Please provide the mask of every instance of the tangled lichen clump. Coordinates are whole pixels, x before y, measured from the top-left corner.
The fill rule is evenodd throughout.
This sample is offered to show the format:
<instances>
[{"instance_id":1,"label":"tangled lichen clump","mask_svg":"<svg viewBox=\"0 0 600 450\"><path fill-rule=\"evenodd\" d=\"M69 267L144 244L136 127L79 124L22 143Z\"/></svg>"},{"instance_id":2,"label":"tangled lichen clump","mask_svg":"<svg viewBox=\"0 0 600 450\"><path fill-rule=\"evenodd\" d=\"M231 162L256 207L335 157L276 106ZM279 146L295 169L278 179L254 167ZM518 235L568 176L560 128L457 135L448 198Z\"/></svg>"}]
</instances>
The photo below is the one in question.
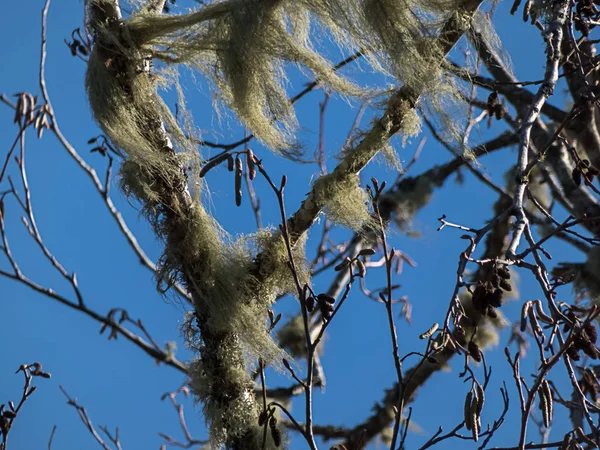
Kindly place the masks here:
<instances>
[{"instance_id":1,"label":"tangled lichen clump","mask_svg":"<svg viewBox=\"0 0 600 450\"><path fill-rule=\"evenodd\" d=\"M292 2L246 0L220 5L227 13L208 15L159 17L141 14L132 19L132 24L143 43L154 49L154 56L168 62L185 63L198 69L213 80L220 93L220 97L256 135L272 149L290 156L298 156L292 131L296 126L296 119L285 90L286 77L283 62L294 62L312 71L322 83L330 86L334 91L353 96L369 95L367 90L362 89L336 74L331 63L314 51L308 38L307 28L310 22L305 12ZM219 7L213 4L204 9Z\"/></svg>"},{"instance_id":2,"label":"tangled lichen clump","mask_svg":"<svg viewBox=\"0 0 600 450\"><path fill-rule=\"evenodd\" d=\"M216 371L199 359L194 361L190 365L190 386L193 392L202 402L203 415L209 427L211 445L216 447L223 445L228 448L236 441L237 448L253 450L261 447L263 436L263 428L258 426L257 419L263 407L256 401L253 391L255 384L248 374L240 365L243 361L229 360L236 354L235 349L229 348L225 345L218 348L219 357L227 371L224 377L221 369ZM274 449L278 447L270 434L266 434L265 449Z\"/></svg>"},{"instance_id":3,"label":"tangled lichen clump","mask_svg":"<svg viewBox=\"0 0 600 450\"><path fill-rule=\"evenodd\" d=\"M167 243L161 263L162 279L181 281L181 261L189 269L183 275L196 293L197 310L209 316L211 329L215 332L235 332L243 353L251 360L261 357L268 362L279 360L285 355L267 333L266 312L272 305L278 295L295 292L296 286L287 263L288 259L287 250L280 233L264 229L255 235L243 236L233 241L201 207L195 206L195 218L188 220L186 235L172 236ZM309 283L310 277L304 253L304 238L294 245L293 254L300 284ZM258 254L262 257L262 273L255 273L256 263L253 256Z\"/></svg>"},{"instance_id":4,"label":"tangled lichen clump","mask_svg":"<svg viewBox=\"0 0 600 450\"><path fill-rule=\"evenodd\" d=\"M364 227L373 227L374 223L369 209L370 201L367 193L360 185L360 180L357 174L352 173L339 177L334 173L321 177L315 182L314 189L316 193L316 198L318 202L324 205L325 214L333 222L355 231L359 231Z\"/></svg>"}]
</instances>

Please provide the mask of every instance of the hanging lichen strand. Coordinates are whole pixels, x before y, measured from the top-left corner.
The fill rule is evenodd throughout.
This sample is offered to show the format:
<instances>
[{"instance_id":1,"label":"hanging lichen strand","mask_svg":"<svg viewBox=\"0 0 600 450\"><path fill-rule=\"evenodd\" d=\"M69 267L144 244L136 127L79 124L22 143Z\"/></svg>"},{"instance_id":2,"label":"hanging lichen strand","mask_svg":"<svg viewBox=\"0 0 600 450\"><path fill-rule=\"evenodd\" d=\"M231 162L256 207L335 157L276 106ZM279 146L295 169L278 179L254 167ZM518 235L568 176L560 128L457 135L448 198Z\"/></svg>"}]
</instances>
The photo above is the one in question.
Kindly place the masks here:
<instances>
[{"instance_id":1,"label":"hanging lichen strand","mask_svg":"<svg viewBox=\"0 0 600 450\"><path fill-rule=\"evenodd\" d=\"M311 42L311 36L324 34L310 30L318 26L342 46L354 52L360 49L374 68L392 76L401 83L422 94L435 112L440 113L455 99L456 89L443 75L440 62L447 50L444 39L440 40L440 30L452 17L463 32L470 24L470 14L461 12L470 9L464 0L304 0L240 0L215 2L195 13L179 16L157 16L141 12L127 20L136 44L152 49L153 57L169 62L179 62L194 66L215 82L221 100L225 101L252 132L273 150L298 157L297 142L294 138L295 114L286 96L284 63L296 63L312 71L319 81L339 93L354 96L373 95L374 91L362 89L335 73L332 63L317 52Z\"/></svg>"},{"instance_id":2,"label":"hanging lichen strand","mask_svg":"<svg viewBox=\"0 0 600 450\"><path fill-rule=\"evenodd\" d=\"M180 16L160 16L143 8L123 20L117 0L89 0L89 15L95 43L89 60L86 83L91 109L102 130L126 156L120 172L123 191L143 204L143 210L165 247L157 277L163 283L181 282L192 295L195 311L184 327L189 345L198 351L200 358L192 364L192 385L208 422L213 444L244 449L261 448L262 430L257 427L258 408L248 365L259 356L268 362L280 361L283 352L266 332L267 311L277 296L295 289L287 264L287 253L280 233L267 231L233 241L204 209L198 192L191 196L187 185L200 186L198 179L185 171L195 160L195 150L157 92L158 83L168 84L171 80L152 73L151 60L159 58L167 63L186 63L211 76L225 101L255 135L274 150L293 157L298 155L293 137L294 113L285 95L283 64L291 60L307 68L339 94L362 95L366 92L336 74L329 62L315 51L310 44L310 24L319 21L345 45L363 49L373 64L394 74L404 86L392 96L384 115L353 149L348 150L335 172L319 181L312 190L313 208L300 218L306 222L292 234L295 261L301 285L310 281L303 254L305 232L324 206L343 224L356 229L367 219L366 208L349 207L346 194L365 200L356 175L388 142L390 137L402 129L408 115L411 133L415 128L414 106L421 95L440 91L440 61L468 25L467 17L458 11L460 2L344 1L243 0L214 2L193 13ZM467 0L463 5L471 14L480 2ZM391 46L392 39L405 46L403 51ZM404 24L393 24L392 20L407 20ZM267 447L275 445L269 437Z\"/></svg>"}]
</instances>

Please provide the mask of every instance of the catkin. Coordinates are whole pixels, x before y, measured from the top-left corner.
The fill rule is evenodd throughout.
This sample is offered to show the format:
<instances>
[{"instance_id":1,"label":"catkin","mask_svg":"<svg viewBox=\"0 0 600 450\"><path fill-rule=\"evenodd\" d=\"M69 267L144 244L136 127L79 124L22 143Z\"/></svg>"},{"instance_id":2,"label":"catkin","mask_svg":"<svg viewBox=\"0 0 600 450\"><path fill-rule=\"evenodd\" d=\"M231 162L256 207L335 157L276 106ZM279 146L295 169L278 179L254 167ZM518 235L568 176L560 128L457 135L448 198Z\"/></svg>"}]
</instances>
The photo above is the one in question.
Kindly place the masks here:
<instances>
[{"instance_id":1,"label":"catkin","mask_svg":"<svg viewBox=\"0 0 600 450\"><path fill-rule=\"evenodd\" d=\"M538 299L533 302L535 306L537 317L543 322L547 324L552 324L554 323L551 317L547 315L544 311L540 300Z\"/></svg>"},{"instance_id":2,"label":"catkin","mask_svg":"<svg viewBox=\"0 0 600 450\"><path fill-rule=\"evenodd\" d=\"M235 162L236 167L235 170L235 195L236 205L239 206L241 205L242 197L242 185L241 187L242 179L242 172L243 170L241 157L237 156Z\"/></svg>"},{"instance_id":3,"label":"catkin","mask_svg":"<svg viewBox=\"0 0 600 450\"><path fill-rule=\"evenodd\" d=\"M531 303L529 302L525 302L523 306L521 311L520 322L520 330L524 333L527 328L527 317L529 310L531 307Z\"/></svg>"},{"instance_id":4,"label":"catkin","mask_svg":"<svg viewBox=\"0 0 600 450\"><path fill-rule=\"evenodd\" d=\"M426 339L430 338L438 329L439 328L439 324L438 323L434 323L428 330L420 335L419 338L423 340Z\"/></svg>"},{"instance_id":5,"label":"catkin","mask_svg":"<svg viewBox=\"0 0 600 450\"><path fill-rule=\"evenodd\" d=\"M465 426L467 430L472 430L473 426L473 423L471 411L471 404L473 396L473 392L471 391L470 390L466 396L464 406L464 418Z\"/></svg>"}]
</instances>

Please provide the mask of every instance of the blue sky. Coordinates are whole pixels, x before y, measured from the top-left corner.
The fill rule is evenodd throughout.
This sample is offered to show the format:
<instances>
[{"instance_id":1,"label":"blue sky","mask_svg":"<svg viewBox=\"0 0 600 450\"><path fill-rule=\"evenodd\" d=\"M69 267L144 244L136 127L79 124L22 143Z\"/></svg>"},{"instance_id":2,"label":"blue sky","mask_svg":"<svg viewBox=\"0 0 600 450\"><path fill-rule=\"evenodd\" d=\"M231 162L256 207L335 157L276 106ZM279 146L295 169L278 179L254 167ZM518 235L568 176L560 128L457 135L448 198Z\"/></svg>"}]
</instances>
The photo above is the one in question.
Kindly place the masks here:
<instances>
[{"instance_id":1,"label":"blue sky","mask_svg":"<svg viewBox=\"0 0 600 450\"><path fill-rule=\"evenodd\" d=\"M36 381L39 389L26 404L10 434L9 449L44 448L54 424L58 425L53 448L68 450L95 448L95 443L59 390L59 384L80 401L97 425L118 426L124 450L158 448L161 442L160 431L182 439L173 407L159 398L164 392L178 388L184 378L170 367L159 366L122 338L111 342L99 334L99 324L10 280L0 279L0 311L3 351L0 360L0 403L19 398L23 377L13 374L20 364L40 361L53 378ZM183 306L157 295L152 274L138 262L91 183L49 132L39 142L33 133L27 134L27 166L37 221L46 244L68 270L76 272L87 303L102 314L114 307L125 307L133 318L141 318L157 342L177 341L177 357L185 361L192 356L182 345L179 329L183 315ZM391 230L391 244L417 260L418 268L406 268L397 281L414 306L412 326L398 319L400 352L424 349L417 336L444 316L453 287L458 257L465 245L458 232L448 229L437 233L437 218L445 213L449 219L476 228L492 217L491 205L496 196L465 172L465 184L459 185L450 180L413 222L422 235L418 240ZM328 381L326 392L315 395L315 423L352 426L364 419L395 378L385 309L356 290L329 329L323 358ZM99 133L90 115L83 87L85 64L72 56L63 41L82 21L83 4L78 0L54 0L49 12L47 77L48 87L62 132L88 162L103 174L107 159L89 151L87 140ZM23 91L39 94L38 75L42 0L4 4L0 32L3 44L0 91L8 95ZM418 394L412 418L424 433L408 435L409 449L424 442L441 425L448 429L462 420L462 400L468 389L457 376L461 368L454 363L451 371L437 374ZM513 60L517 78L538 80L543 74L542 41L533 29L507 13L511 3L500 3L496 13L499 33ZM45 260L20 222L16 204L6 204L6 226L13 251L25 274L40 284L72 297L69 287ZM225 170L216 170L207 177L211 188L210 209L230 234L251 233L255 228L248 200L238 209L233 202L233 183ZM218 122L210 105L210 94L203 80L185 85L189 106L206 139L228 142L242 138L243 130L233 121ZM252 146L276 179L284 173L288 175L287 210L294 211L308 190L311 177L319 171L316 165L299 165L271 156L256 142ZM358 107L334 97L328 108L326 119L326 147L331 169ZM162 249L138 209L119 194L117 179L112 178L113 199L148 255L157 261ZM500 412L499 385L507 379L514 407L517 399L502 351L508 337L503 333L500 346L488 352L494 373L483 420L493 420ZM318 104L324 97L318 89L297 104L307 154L315 150L318 130ZM429 136L423 152L409 174L416 175L451 156ZM514 148L481 159L482 164L495 180L502 180L503 171L517 158ZM18 132L12 124L12 111L0 104L0 148L3 156ZM261 180L257 180L264 222L276 225L278 219L275 199ZM189 401L185 403L189 428L198 440L207 437L198 409ZM516 445L517 418L510 417L492 444ZM374 176L392 183L396 175L378 160L365 171L364 179ZM556 259L578 260L582 257L559 243L546 246ZM541 296L532 279L523 275L519 288L522 300ZM398 139L395 144L403 161L409 161L420 139L413 139L403 147ZM472 135L475 144L501 129L496 123L490 131L484 129ZM287 317L296 309L295 303L287 298L278 307ZM293 72L290 94L302 89L303 77ZM509 318L517 317L521 302L513 302L504 309ZM330 274L315 279L316 289L327 290ZM522 371L527 374L535 370L531 358ZM369 111L361 123L366 128L375 111ZM371 286L379 286L381 274L373 273ZM448 441L437 448L454 448L456 441ZM288 382L284 377L277 377L274 386ZM292 448L305 448L296 437ZM551 438L563 437L558 426ZM294 411L299 415L303 408L296 401ZM558 411L555 423L567 418ZM533 430L530 439L539 438Z\"/></svg>"}]
</instances>

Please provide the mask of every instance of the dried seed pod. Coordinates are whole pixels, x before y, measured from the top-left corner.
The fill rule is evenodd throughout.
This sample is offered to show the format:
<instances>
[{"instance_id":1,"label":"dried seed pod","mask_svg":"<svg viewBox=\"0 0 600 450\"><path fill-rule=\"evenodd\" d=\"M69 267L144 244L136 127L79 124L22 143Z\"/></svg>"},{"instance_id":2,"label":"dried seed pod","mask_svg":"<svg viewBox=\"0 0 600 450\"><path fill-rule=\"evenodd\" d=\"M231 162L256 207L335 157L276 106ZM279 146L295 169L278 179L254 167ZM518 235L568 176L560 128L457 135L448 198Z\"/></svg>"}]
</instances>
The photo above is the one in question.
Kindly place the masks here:
<instances>
[{"instance_id":1,"label":"dried seed pod","mask_svg":"<svg viewBox=\"0 0 600 450\"><path fill-rule=\"evenodd\" d=\"M496 319L498 316L498 314L495 308L491 306L488 306L486 313L488 317L489 317L492 319Z\"/></svg>"},{"instance_id":2,"label":"dried seed pod","mask_svg":"<svg viewBox=\"0 0 600 450\"><path fill-rule=\"evenodd\" d=\"M502 302L504 293L499 287L498 289L496 289L489 295L487 299L490 305L497 308L502 306ZM503 281L505 280L500 280Z\"/></svg>"},{"instance_id":3,"label":"dried seed pod","mask_svg":"<svg viewBox=\"0 0 600 450\"><path fill-rule=\"evenodd\" d=\"M374 249L369 248L365 248L360 251L358 255L361 256L371 256L375 254L376 253Z\"/></svg>"},{"instance_id":4,"label":"dried seed pod","mask_svg":"<svg viewBox=\"0 0 600 450\"><path fill-rule=\"evenodd\" d=\"M499 102L498 97L498 91L494 91L490 93L488 97L487 104L488 113L490 117L494 115L494 111L496 106Z\"/></svg>"},{"instance_id":5,"label":"dried seed pod","mask_svg":"<svg viewBox=\"0 0 600 450\"><path fill-rule=\"evenodd\" d=\"M16 105L15 108L15 115L13 121L13 123L18 123L22 117L24 117L25 113L25 109L24 100L22 95L16 95L17 99Z\"/></svg>"},{"instance_id":6,"label":"dried seed pod","mask_svg":"<svg viewBox=\"0 0 600 450\"><path fill-rule=\"evenodd\" d=\"M232 155L228 154L227 156L228 170L229 172L233 172L235 169L235 164L234 159Z\"/></svg>"},{"instance_id":7,"label":"dried seed pod","mask_svg":"<svg viewBox=\"0 0 600 450\"><path fill-rule=\"evenodd\" d=\"M595 360L600 358L600 351L588 340L587 339L583 345L581 345L581 349L586 355Z\"/></svg>"},{"instance_id":8,"label":"dried seed pod","mask_svg":"<svg viewBox=\"0 0 600 450\"><path fill-rule=\"evenodd\" d=\"M470 406L470 411L472 426L472 435L475 442L477 442L479 437L480 425L480 416L477 412L479 403L479 399L477 389L474 393Z\"/></svg>"},{"instance_id":9,"label":"dried seed pod","mask_svg":"<svg viewBox=\"0 0 600 450\"><path fill-rule=\"evenodd\" d=\"M509 292L512 291L512 287L510 283L506 280L501 278L499 283L501 288L504 290Z\"/></svg>"},{"instance_id":10,"label":"dried seed pod","mask_svg":"<svg viewBox=\"0 0 600 450\"><path fill-rule=\"evenodd\" d=\"M530 23L533 25L535 25L538 19L538 14L539 12L537 8L534 8L530 10L530 15L531 19ZM528 3L531 3L532 0L528 0Z\"/></svg>"},{"instance_id":11,"label":"dried seed pod","mask_svg":"<svg viewBox=\"0 0 600 450\"><path fill-rule=\"evenodd\" d=\"M499 286L499 277L497 273L498 272L493 272L490 277L490 281L491 285L495 288L498 288Z\"/></svg>"},{"instance_id":12,"label":"dried seed pod","mask_svg":"<svg viewBox=\"0 0 600 450\"><path fill-rule=\"evenodd\" d=\"M472 296L472 300L474 304L476 304L481 303L484 298L486 297L487 293L487 291L483 284L482 284L478 282Z\"/></svg>"},{"instance_id":13,"label":"dried seed pod","mask_svg":"<svg viewBox=\"0 0 600 450\"><path fill-rule=\"evenodd\" d=\"M268 417L268 412L267 410L263 410L259 415L258 420L258 424L259 426L263 426L266 424Z\"/></svg>"},{"instance_id":14,"label":"dried seed pod","mask_svg":"<svg viewBox=\"0 0 600 450\"><path fill-rule=\"evenodd\" d=\"M80 53L84 56L88 56L89 53L86 47L85 46L80 44L77 48Z\"/></svg>"},{"instance_id":15,"label":"dried seed pod","mask_svg":"<svg viewBox=\"0 0 600 450\"><path fill-rule=\"evenodd\" d=\"M329 303L330 304L334 304L335 302L335 298L329 295L322 293L320 294L318 294L317 299L321 302Z\"/></svg>"},{"instance_id":16,"label":"dried seed pod","mask_svg":"<svg viewBox=\"0 0 600 450\"><path fill-rule=\"evenodd\" d=\"M533 303L535 306L537 316L543 323L548 324L553 324L554 322L551 317L544 312L540 299L533 301Z\"/></svg>"},{"instance_id":17,"label":"dried seed pod","mask_svg":"<svg viewBox=\"0 0 600 450\"><path fill-rule=\"evenodd\" d=\"M569 357L571 359L574 361L579 361L581 358L579 354L577 349L572 345L566 350L566 353Z\"/></svg>"},{"instance_id":18,"label":"dried seed pod","mask_svg":"<svg viewBox=\"0 0 600 450\"><path fill-rule=\"evenodd\" d=\"M538 407L542 414L543 422L545 427L548 428L550 424L549 405L546 393L541 386L538 392L539 396L539 403Z\"/></svg>"},{"instance_id":19,"label":"dried seed pod","mask_svg":"<svg viewBox=\"0 0 600 450\"><path fill-rule=\"evenodd\" d=\"M576 186L580 186L581 184L581 176L582 174L579 168L575 167L572 172L572 179Z\"/></svg>"},{"instance_id":20,"label":"dried seed pod","mask_svg":"<svg viewBox=\"0 0 600 450\"><path fill-rule=\"evenodd\" d=\"M501 120L504 116L506 113L506 108L503 104L499 104L495 106L494 111L496 120Z\"/></svg>"},{"instance_id":21,"label":"dried seed pod","mask_svg":"<svg viewBox=\"0 0 600 450\"><path fill-rule=\"evenodd\" d=\"M467 430L472 430L473 426L472 416L471 411L471 405L473 396L473 392L471 391L470 390L466 396L464 406L464 418L465 426Z\"/></svg>"},{"instance_id":22,"label":"dried seed pod","mask_svg":"<svg viewBox=\"0 0 600 450\"><path fill-rule=\"evenodd\" d=\"M477 402L476 413L478 417L480 416L483 409L484 404L485 400L485 395L483 387L480 384L476 382L475 385Z\"/></svg>"},{"instance_id":23,"label":"dried seed pod","mask_svg":"<svg viewBox=\"0 0 600 450\"><path fill-rule=\"evenodd\" d=\"M334 267L334 271L340 271L346 269L349 265L351 263L351 259L348 257L346 257L343 261Z\"/></svg>"},{"instance_id":24,"label":"dried seed pod","mask_svg":"<svg viewBox=\"0 0 600 450\"><path fill-rule=\"evenodd\" d=\"M478 346L474 341L470 341L468 345L468 351L470 356L477 362L481 362L482 360L482 353Z\"/></svg>"},{"instance_id":25,"label":"dried seed pod","mask_svg":"<svg viewBox=\"0 0 600 450\"><path fill-rule=\"evenodd\" d=\"M363 262L359 259L357 259L356 262L357 268L359 272L359 277L364 278L366 274L366 268Z\"/></svg>"},{"instance_id":26,"label":"dried seed pod","mask_svg":"<svg viewBox=\"0 0 600 450\"><path fill-rule=\"evenodd\" d=\"M2 416L7 419L14 419L17 415L17 413L15 411L7 410L3 412Z\"/></svg>"},{"instance_id":27,"label":"dried seed pod","mask_svg":"<svg viewBox=\"0 0 600 450\"><path fill-rule=\"evenodd\" d=\"M533 309L529 308L528 314L531 326L533 333L537 336L543 336L543 331L539 324L539 323Z\"/></svg>"},{"instance_id":28,"label":"dried seed pod","mask_svg":"<svg viewBox=\"0 0 600 450\"><path fill-rule=\"evenodd\" d=\"M531 9L531 4L532 4L531 0L527 0L524 7L523 12L522 19L523 17L523 22L527 22L529 20Z\"/></svg>"},{"instance_id":29,"label":"dried seed pod","mask_svg":"<svg viewBox=\"0 0 600 450\"><path fill-rule=\"evenodd\" d=\"M519 5L520 7L521 0L515 0L511 8L510 13L512 15L514 15L518 9Z\"/></svg>"},{"instance_id":30,"label":"dried seed pod","mask_svg":"<svg viewBox=\"0 0 600 450\"><path fill-rule=\"evenodd\" d=\"M317 298L319 309L323 318L327 321L327 320L331 319L334 310L335 310L334 306L335 300L334 298L326 294L318 294Z\"/></svg>"},{"instance_id":31,"label":"dried seed pod","mask_svg":"<svg viewBox=\"0 0 600 450\"><path fill-rule=\"evenodd\" d=\"M278 427L277 426L277 420L275 417L271 417L269 424L271 435L271 436L276 447L279 447L281 444L281 433Z\"/></svg>"},{"instance_id":32,"label":"dried seed pod","mask_svg":"<svg viewBox=\"0 0 600 450\"><path fill-rule=\"evenodd\" d=\"M438 329L439 328L439 324L438 323L434 323L428 330L420 335L419 334L419 339L427 339L431 337Z\"/></svg>"},{"instance_id":33,"label":"dried seed pod","mask_svg":"<svg viewBox=\"0 0 600 450\"><path fill-rule=\"evenodd\" d=\"M313 311L315 303L315 301L314 297L310 296L306 298L305 304L306 308L309 313Z\"/></svg>"},{"instance_id":34,"label":"dried seed pod","mask_svg":"<svg viewBox=\"0 0 600 450\"><path fill-rule=\"evenodd\" d=\"M243 167L241 158L238 155L235 160L235 195L236 205L239 206L241 205L242 197L242 175Z\"/></svg>"},{"instance_id":35,"label":"dried seed pod","mask_svg":"<svg viewBox=\"0 0 600 450\"><path fill-rule=\"evenodd\" d=\"M592 343L596 343L597 341L597 331L595 326L593 323L589 323L584 327L584 331L586 335Z\"/></svg>"},{"instance_id":36,"label":"dried seed pod","mask_svg":"<svg viewBox=\"0 0 600 450\"><path fill-rule=\"evenodd\" d=\"M531 302L529 301L524 303L521 311L520 322L520 328L521 332L525 332L527 328L527 319L528 313L531 307Z\"/></svg>"},{"instance_id":37,"label":"dried seed pod","mask_svg":"<svg viewBox=\"0 0 600 450\"><path fill-rule=\"evenodd\" d=\"M213 159L203 166L199 173L199 175L201 178L205 176L208 171L224 161L228 158L230 157L230 155L226 153L224 153Z\"/></svg>"},{"instance_id":38,"label":"dried seed pod","mask_svg":"<svg viewBox=\"0 0 600 450\"><path fill-rule=\"evenodd\" d=\"M550 387L549 382L545 379L544 379L541 384L541 388L547 400L548 405L548 423L544 425L548 428L551 422L552 422L553 414L553 398L552 391Z\"/></svg>"},{"instance_id":39,"label":"dried seed pod","mask_svg":"<svg viewBox=\"0 0 600 450\"><path fill-rule=\"evenodd\" d=\"M480 426L481 428L480 418L474 418L473 421L474 421L472 431L472 435L475 442L477 442L479 438Z\"/></svg>"},{"instance_id":40,"label":"dried seed pod","mask_svg":"<svg viewBox=\"0 0 600 450\"><path fill-rule=\"evenodd\" d=\"M501 267L499 268L498 268L497 272L500 277L504 279L510 279L511 275L509 269L505 267Z\"/></svg>"},{"instance_id":41,"label":"dried seed pod","mask_svg":"<svg viewBox=\"0 0 600 450\"><path fill-rule=\"evenodd\" d=\"M252 180L256 177L257 171L254 159L254 155L251 149L248 149L247 152L246 158L248 170L249 179Z\"/></svg>"}]
</instances>

